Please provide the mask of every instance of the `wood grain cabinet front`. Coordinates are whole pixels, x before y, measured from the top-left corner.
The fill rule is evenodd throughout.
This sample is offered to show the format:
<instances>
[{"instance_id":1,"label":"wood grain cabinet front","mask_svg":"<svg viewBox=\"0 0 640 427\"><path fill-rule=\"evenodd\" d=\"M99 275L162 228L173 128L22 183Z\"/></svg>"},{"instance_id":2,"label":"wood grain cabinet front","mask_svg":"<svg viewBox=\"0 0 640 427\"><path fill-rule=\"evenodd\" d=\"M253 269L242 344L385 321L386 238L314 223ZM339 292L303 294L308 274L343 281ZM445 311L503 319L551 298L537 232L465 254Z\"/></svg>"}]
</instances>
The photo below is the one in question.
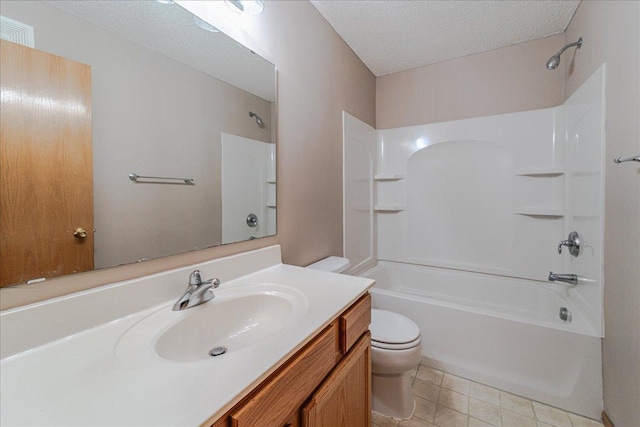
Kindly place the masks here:
<instances>
[{"instance_id":1,"label":"wood grain cabinet front","mask_svg":"<svg viewBox=\"0 0 640 427\"><path fill-rule=\"evenodd\" d=\"M370 392L371 384L371 350L370 333L366 332L358 341L326 380L317 390L302 410L302 427L369 427L371 423Z\"/></svg>"},{"instance_id":2,"label":"wood grain cabinet front","mask_svg":"<svg viewBox=\"0 0 640 427\"><path fill-rule=\"evenodd\" d=\"M209 422L202 426L226 427L368 427L370 423L371 375L371 354L369 326L370 321L371 299L367 293L333 320L331 324L316 336L301 350L287 361L273 374L224 415L213 423Z\"/></svg>"}]
</instances>

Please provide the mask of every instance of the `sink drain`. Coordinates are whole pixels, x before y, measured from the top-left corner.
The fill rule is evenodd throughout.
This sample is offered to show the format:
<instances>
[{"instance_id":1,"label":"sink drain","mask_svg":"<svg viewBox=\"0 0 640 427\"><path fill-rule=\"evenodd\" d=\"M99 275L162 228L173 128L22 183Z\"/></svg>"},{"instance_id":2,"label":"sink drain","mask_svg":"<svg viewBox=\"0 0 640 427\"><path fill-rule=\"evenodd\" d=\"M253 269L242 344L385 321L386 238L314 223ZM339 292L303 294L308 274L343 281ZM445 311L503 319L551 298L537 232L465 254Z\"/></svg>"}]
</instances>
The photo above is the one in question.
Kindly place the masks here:
<instances>
[{"instance_id":1,"label":"sink drain","mask_svg":"<svg viewBox=\"0 0 640 427\"><path fill-rule=\"evenodd\" d=\"M213 349L209 352L210 357L211 356L214 357L222 355L225 353L226 353L227 349L224 347L217 347Z\"/></svg>"}]
</instances>

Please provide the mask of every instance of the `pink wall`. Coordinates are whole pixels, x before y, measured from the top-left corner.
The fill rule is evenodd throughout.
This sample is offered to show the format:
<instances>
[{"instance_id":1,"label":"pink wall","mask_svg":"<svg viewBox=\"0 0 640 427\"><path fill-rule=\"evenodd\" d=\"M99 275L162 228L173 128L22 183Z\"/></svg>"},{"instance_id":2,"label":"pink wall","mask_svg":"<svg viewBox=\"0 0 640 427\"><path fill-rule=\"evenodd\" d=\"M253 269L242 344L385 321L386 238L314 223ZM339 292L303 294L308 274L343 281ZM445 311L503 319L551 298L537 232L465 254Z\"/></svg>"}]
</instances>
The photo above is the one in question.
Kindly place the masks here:
<instances>
[{"instance_id":1,"label":"pink wall","mask_svg":"<svg viewBox=\"0 0 640 427\"><path fill-rule=\"evenodd\" d=\"M561 72L550 72L544 67L550 56L564 45L564 35L560 35L514 45L377 78L376 83L376 128L384 129L522 111L556 106L563 103L563 84Z\"/></svg>"},{"instance_id":2,"label":"pink wall","mask_svg":"<svg viewBox=\"0 0 640 427\"><path fill-rule=\"evenodd\" d=\"M582 1L566 32L566 43L572 42L583 36L583 47L576 53L573 66L565 68L565 96L569 97L602 63L607 63L606 102L605 207L605 293L604 297L605 335L603 350L604 399L606 411L617 427L640 426L640 168L637 163L614 164L612 158L640 154L640 1Z\"/></svg>"}]
</instances>

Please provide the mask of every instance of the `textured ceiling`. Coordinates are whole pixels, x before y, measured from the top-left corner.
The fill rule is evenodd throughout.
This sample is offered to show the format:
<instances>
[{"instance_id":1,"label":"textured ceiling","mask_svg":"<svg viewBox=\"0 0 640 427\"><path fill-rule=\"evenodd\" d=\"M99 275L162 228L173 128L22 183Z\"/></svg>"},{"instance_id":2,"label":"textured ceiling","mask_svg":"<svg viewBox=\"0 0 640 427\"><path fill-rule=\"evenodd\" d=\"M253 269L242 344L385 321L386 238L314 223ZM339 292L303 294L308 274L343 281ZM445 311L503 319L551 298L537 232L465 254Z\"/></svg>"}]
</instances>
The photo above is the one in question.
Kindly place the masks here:
<instances>
[{"instance_id":1,"label":"textured ceiling","mask_svg":"<svg viewBox=\"0 0 640 427\"><path fill-rule=\"evenodd\" d=\"M433 0L413 1L406 0L386 1L311 0L311 2L374 74L379 76L465 56L523 42L546 37L564 32L580 2L575 0L463 1L459 0L437 1Z\"/></svg>"},{"instance_id":2,"label":"textured ceiling","mask_svg":"<svg viewBox=\"0 0 640 427\"><path fill-rule=\"evenodd\" d=\"M203 30L195 24L192 14L175 4L164 4L154 1L47 1L47 3L134 42L217 78L269 101L275 101L275 74L273 65L222 33L215 33Z\"/></svg>"}]
</instances>

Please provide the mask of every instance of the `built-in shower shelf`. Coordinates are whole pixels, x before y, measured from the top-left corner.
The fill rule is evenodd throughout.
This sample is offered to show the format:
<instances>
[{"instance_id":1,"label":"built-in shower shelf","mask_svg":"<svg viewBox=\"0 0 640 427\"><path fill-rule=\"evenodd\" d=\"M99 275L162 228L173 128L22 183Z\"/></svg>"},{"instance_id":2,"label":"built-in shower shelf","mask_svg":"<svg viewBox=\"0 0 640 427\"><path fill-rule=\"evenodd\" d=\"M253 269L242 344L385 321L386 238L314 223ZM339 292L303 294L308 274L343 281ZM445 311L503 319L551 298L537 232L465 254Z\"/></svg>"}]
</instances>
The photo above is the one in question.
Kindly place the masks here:
<instances>
[{"instance_id":1,"label":"built-in shower shelf","mask_svg":"<svg viewBox=\"0 0 640 427\"><path fill-rule=\"evenodd\" d=\"M404 211L407 207L403 205L376 205L375 207L375 211L378 212L397 212Z\"/></svg>"},{"instance_id":2,"label":"built-in shower shelf","mask_svg":"<svg viewBox=\"0 0 640 427\"><path fill-rule=\"evenodd\" d=\"M528 216L539 217L560 218L564 216L564 210L557 208L547 208L527 207L522 208L515 209L515 214Z\"/></svg>"},{"instance_id":3,"label":"built-in shower shelf","mask_svg":"<svg viewBox=\"0 0 640 427\"><path fill-rule=\"evenodd\" d=\"M377 181L394 181L406 179L406 174L376 174L373 178Z\"/></svg>"},{"instance_id":4,"label":"built-in shower shelf","mask_svg":"<svg viewBox=\"0 0 640 427\"><path fill-rule=\"evenodd\" d=\"M268 184L276 184L276 183L275 179L267 179L266 182Z\"/></svg>"},{"instance_id":5,"label":"built-in shower shelf","mask_svg":"<svg viewBox=\"0 0 640 427\"><path fill-rule=\"evenodd\" d=\"M563 175L564 171L560 168L524 168L516 171L515 175L519 176L542 177L555 177Z\"/></svg>"},{"instance_id":6,"label":"built-in shower shelf","mask_svg":"<svg viewBox=\"0 0 640 427\"><path fill-rule=\"evenodd\" d=\"M266 207L269 208L276 208L276 205L274 204L267 204Z\"/></svg>"}]
</instances>

